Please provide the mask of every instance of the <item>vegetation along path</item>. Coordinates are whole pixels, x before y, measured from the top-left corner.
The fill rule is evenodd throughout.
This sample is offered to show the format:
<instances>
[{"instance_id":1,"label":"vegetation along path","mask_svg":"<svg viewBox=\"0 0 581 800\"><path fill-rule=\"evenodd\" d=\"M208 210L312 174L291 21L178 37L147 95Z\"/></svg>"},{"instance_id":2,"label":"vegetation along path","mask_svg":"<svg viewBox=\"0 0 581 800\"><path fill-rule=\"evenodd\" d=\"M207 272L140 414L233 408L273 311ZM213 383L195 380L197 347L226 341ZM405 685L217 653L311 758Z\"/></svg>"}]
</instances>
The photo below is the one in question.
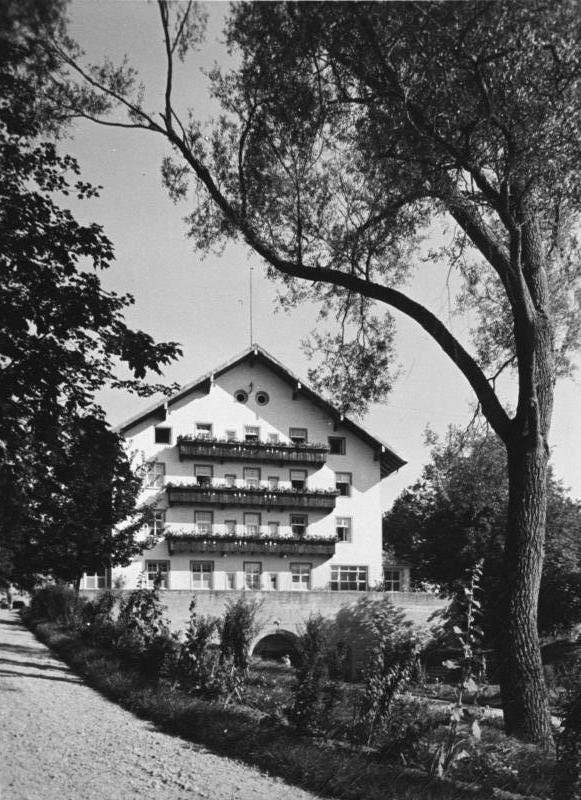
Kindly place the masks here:
<instances>
[{"instance_id":1,"label":"vegetation along path","mask_svg":"<svg viewBox=\"0 0 581 800\"><path fill-rule=\"evenodd\" d=\"M163 733L105 699L76 676L27 630L14 612L0 611L0 799L7 800L71 800L82 797L86 800L120 800L161 798L168 800L207 798L215 800L306 800L315 796L229 759L217 756L201 747Z\"/></svg>"}]
</instances>

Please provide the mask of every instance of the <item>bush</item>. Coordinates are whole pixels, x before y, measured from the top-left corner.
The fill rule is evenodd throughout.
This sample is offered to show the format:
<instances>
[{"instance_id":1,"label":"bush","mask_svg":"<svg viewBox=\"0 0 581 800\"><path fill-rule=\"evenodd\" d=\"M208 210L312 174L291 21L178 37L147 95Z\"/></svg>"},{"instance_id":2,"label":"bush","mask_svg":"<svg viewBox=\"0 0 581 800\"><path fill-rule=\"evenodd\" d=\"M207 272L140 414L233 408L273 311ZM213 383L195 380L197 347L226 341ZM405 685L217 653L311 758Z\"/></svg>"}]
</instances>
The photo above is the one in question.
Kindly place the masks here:
<instances>
[{"instance_id":1,"label":"bush","mask_svg":"<svg viewBox=\"0 0 581 800\"><path fill-rule=\"evenodd\" d=\"M138 589L131 592L121 601L116 625L118 629L117 647L125 657L133 661L150 677L159 677L164 663L174 657L179 644L176 635L171 634L168 621L164 618L164 610L159 597L159 586L155 585L153 589Z\"/></svg>"},{"instance_id":2,"label":"bush","mask_svg":"<svg viewBox=\"0 0 581 800\"><path fill-rule=\"evenodd\" d=\"M86 601L71 588L61 584L49 584L33 592L29 608L26 613L29 618L35 621L46 621L73 628L78 627L82 624L82 613Z\"/></svg>"},{"instance_id":3,"label":"bush","mask_svg":"<svg viewBox=\"0 0 581 800\"><path fill-rule=\"evenodd\" d=\"M337 697L337 684L329 676L331 623L319 614L315 615L311 614L298 638L297 645L298 661L292 703L286 710L289 721L299 732L315 734L323 732L328 724L331 709Z\"/></svg>"},{"instance_id":4,"label":"bush","mask_svg":"<svg viewBox=\"0 0 581 800\"><path fill-rule=\"evenodd\" d=\"M84 637L92 644L112 648L116 647L119 635L119 627L114 615L115 609L120 603L120 596L117 591L105 590L92 601L86 603L83 608Z\"/></svg>"},{"instance_id":5,"label":"bush","mask_svg":"<svg viewBox=\"0 0 581 800\"><path fill-rule=\"evenodd\" d=\"M257 616L262 604L261 601L249 601L241 598L235 601L227 601L221 625L220 650L222 657L226 661L232 659L235 667L241 670L246 670L248 666L251 645L252 641L260 629L257 623Z\"/></svg>"}]
</instances>

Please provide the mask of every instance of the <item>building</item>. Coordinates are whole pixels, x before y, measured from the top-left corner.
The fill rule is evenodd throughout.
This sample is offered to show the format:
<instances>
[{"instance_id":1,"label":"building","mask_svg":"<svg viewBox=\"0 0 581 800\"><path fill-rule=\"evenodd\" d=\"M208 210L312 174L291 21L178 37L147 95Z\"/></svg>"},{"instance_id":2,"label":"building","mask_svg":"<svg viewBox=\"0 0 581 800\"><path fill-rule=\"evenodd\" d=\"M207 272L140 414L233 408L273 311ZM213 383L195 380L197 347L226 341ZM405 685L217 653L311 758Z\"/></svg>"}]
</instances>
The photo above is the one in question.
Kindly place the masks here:
<instances>
[{"instance_id":1,"label":"building","mask_svg":"<svg viewBox=\"0 0 581 800\"><path fill-rule=\"evenodd\" d=\"M145 481L141 502L153 505L158 544L146 550L128 568L113 568L112 581L121 578L125 589L152 584L159 574L164 589L185 591L340 592L365 591L383 582L381 481L405 463L391 448L345 417L258 346L253 346L231 361L189 385L168 400L127 421L120 429L144 469ZM390 564L385 576L392 590L405 590L409 583L409 569ZM109 583L105 576L85 576L83 589L97 589Z\"/></svg>"}]
</instances>

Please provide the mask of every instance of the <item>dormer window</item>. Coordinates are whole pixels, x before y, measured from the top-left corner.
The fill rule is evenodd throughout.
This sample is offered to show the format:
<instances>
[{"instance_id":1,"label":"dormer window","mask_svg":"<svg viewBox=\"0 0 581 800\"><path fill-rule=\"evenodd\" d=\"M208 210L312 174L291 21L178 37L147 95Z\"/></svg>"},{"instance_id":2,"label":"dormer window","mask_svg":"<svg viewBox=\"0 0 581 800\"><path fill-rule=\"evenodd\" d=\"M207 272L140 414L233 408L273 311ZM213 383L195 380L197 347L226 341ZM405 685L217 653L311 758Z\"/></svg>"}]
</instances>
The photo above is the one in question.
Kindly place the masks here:
<instances>
[{"instance_id":1,"label":"dormer window","mask_svg":"<svg viewBox=\"0 0 581 800\"><path fill-rule=\"evenodd\" d=\"M306 443L308 438L308 434L307 429L303 428L289 428L289 437L292 443L297 444L302 444Z\"/></svg>"},{"instance_id":2,"label":"dormer window","mask_svg":"<svg viewBox=\"0 0 581 800\"><path fill-rule=\"evenodd\" d=\"M196 438L201 439L208 439L212 438L212 423L201 423L197 422L196 425Z\"/></svg>"}]
</instances>

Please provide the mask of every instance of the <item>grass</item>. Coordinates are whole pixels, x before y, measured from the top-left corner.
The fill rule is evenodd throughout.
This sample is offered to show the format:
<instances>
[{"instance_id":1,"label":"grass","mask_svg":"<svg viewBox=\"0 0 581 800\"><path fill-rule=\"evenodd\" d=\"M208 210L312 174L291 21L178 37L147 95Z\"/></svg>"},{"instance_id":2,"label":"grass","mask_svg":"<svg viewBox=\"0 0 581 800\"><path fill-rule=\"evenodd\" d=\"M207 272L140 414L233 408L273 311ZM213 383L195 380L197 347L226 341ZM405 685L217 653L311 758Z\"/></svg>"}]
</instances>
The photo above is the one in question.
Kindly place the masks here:
<instances>
[{"instance_id":1,"label":"grass","mask_svg":"<svg viewBox=\"0 0 581 800\"><path fill-rule=\"evenodd\" d=\"M203 745L222 755L236 758L316 793L346 800L444 800L476 800L493 797L491 785L500 783L504 788L546 797L552 768L550 756L540 757L539 750L508 739L492 725L484 734L479 757L463 763L454 776L455 780L430 778L426 772L388 762L381 750L365 752L336 741L297 737L280 719L280 709L289 701L294 672L282 665L253 662L244 698L245 705L225 705L194 698L166 682L154 683L113 653L88 645L77 633L60 630L54 623L40 623L32 626L35 633L94 687L108 697L142 718L152 721L162 730ZM429 713L429 701L416 699L410 713ZM344 701L338 705L345 715L352 687L346 687ZM531 779L524 779L528 770ZM515 766L506 767L507 760Z\"/></svg>"}]
</instances>

